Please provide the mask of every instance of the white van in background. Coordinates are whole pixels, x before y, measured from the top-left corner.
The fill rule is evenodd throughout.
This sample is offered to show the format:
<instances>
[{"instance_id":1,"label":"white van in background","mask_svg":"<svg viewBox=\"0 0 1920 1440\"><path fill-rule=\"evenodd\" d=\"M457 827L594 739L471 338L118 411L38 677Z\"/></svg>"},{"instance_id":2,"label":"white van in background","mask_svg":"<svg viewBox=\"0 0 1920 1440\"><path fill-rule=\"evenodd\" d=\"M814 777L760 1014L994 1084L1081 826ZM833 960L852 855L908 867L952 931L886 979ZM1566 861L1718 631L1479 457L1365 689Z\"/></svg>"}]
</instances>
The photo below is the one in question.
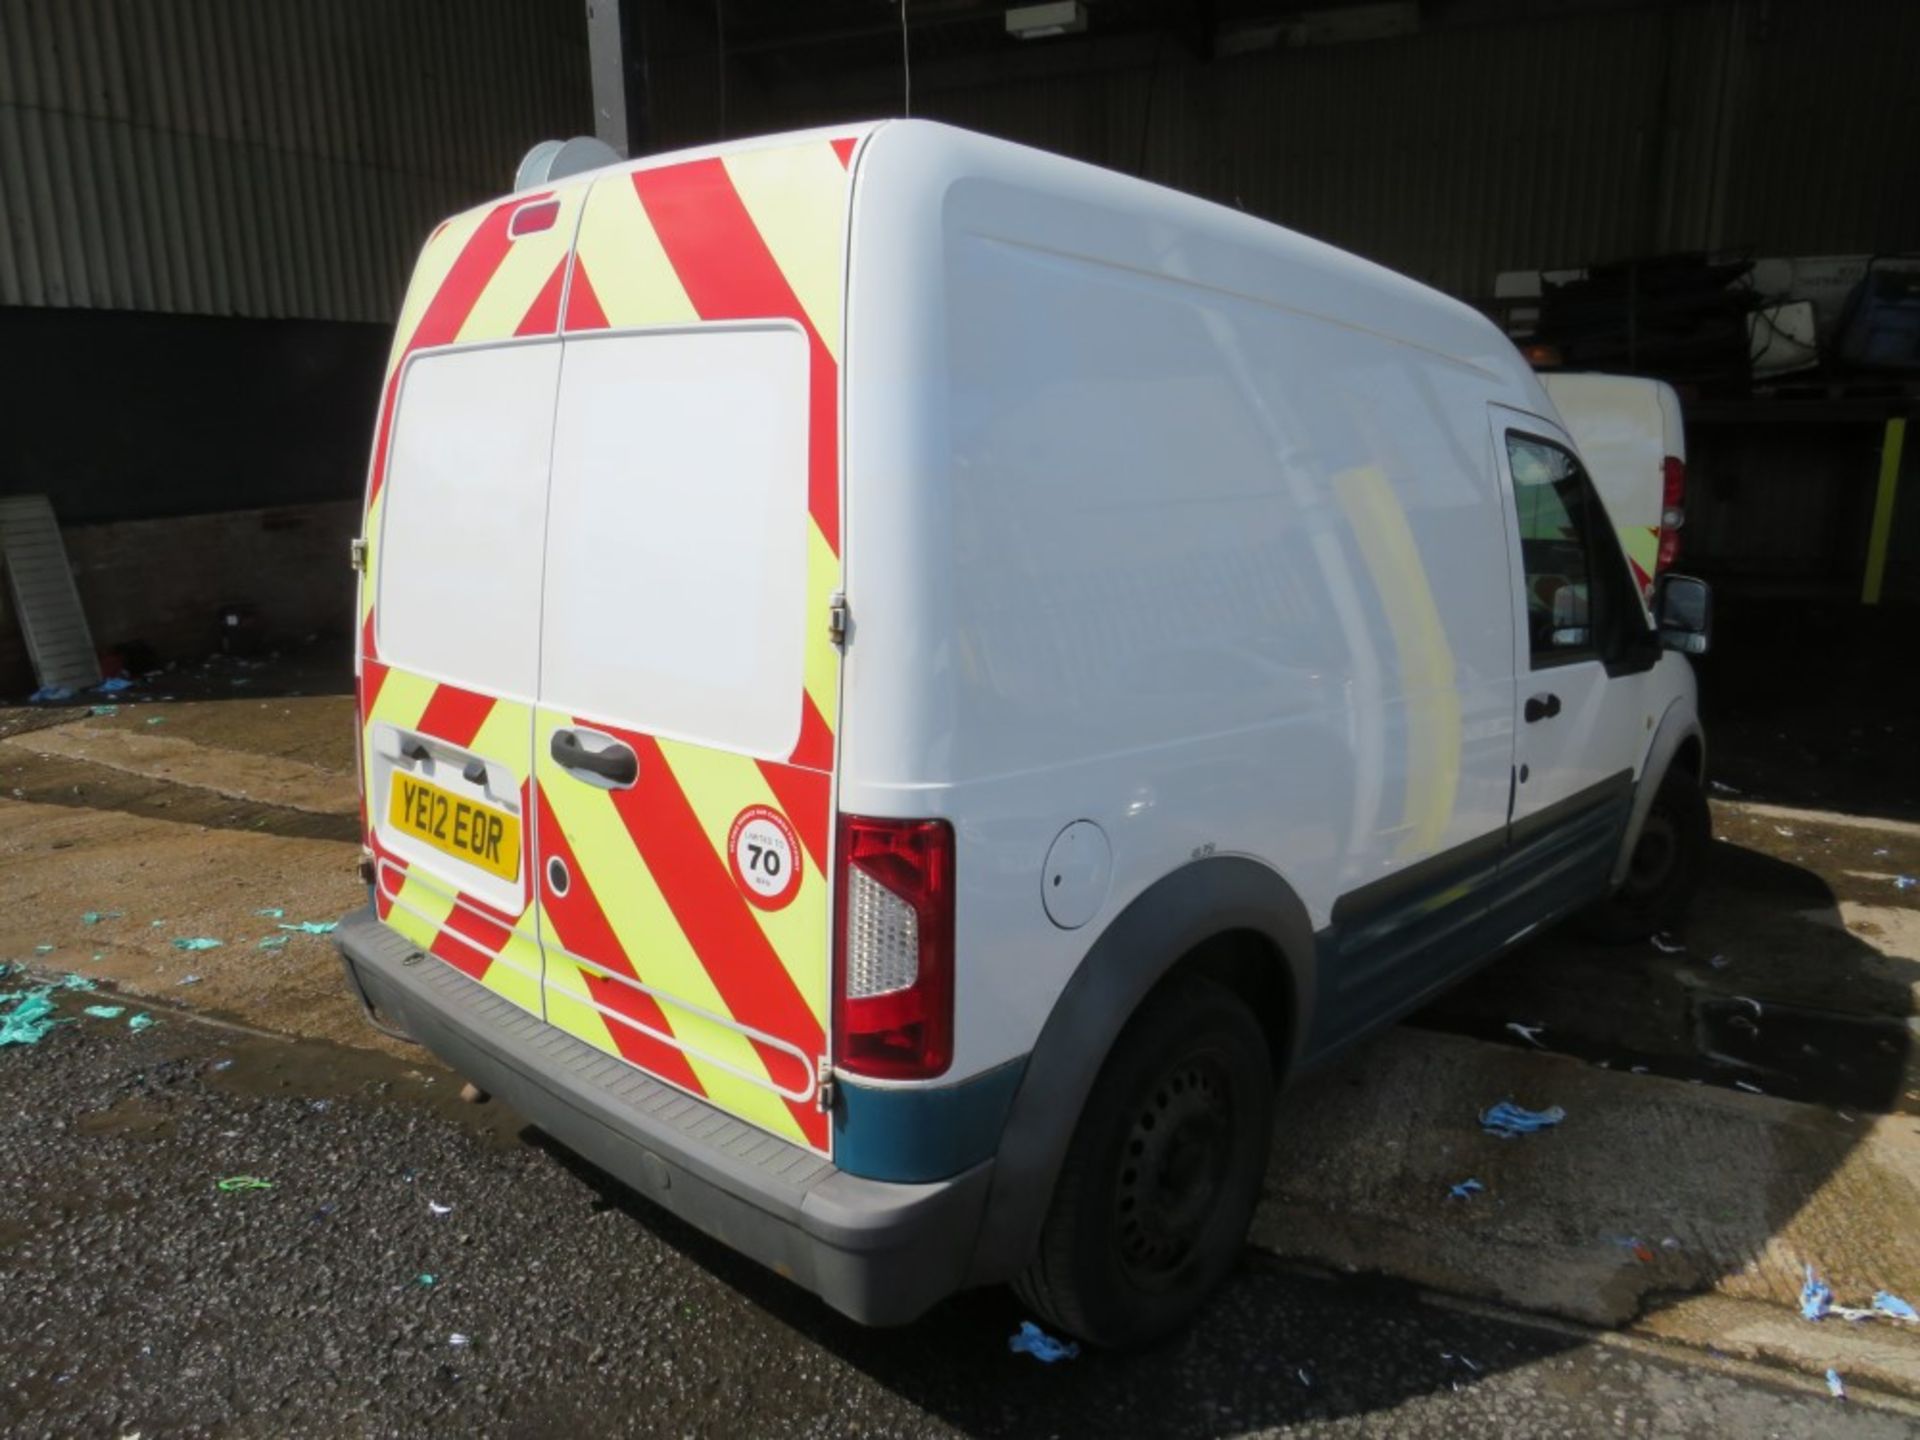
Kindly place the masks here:
<instances>
[{"instance_id":1,"label":"white van in background","mask_svg":"<svg viewBox=\"0 0 1920 1440\"><path fill-rule=\"evenodd\" d=\"M1686 449L1679 397L1669 384L1655 379L1584 372L1542 372L1539 377L1571 435L1601 495L1644 594L1650 598L1657 577L1671 568L1678 556L1685 517Z\"/></svg>"},{"instance_id":2,"label":"white van in background","mask_svg":"<svg viewBox=\"0 0 1920 1440\"><path fill-rule=\"evenodd\" d=\"M1709 840L1691 653L1706 648L1706 587L1668 575L1648 611L1577 449L1531 369L1487 318L1407 278L1241 213L1121 175L930 122L889 122L727 143L566 176L450 219L429 239L401 314L369 472L357 655L367 904L335 932L361 1002L642 1195L869 1323L906 1322L961 1286L1010 1282L1048 1323L1103 1345L1143 1344L1186 1321L1235 1262L1259 1194L1277 1089L1560 917L1583 911L1622 937L1674 922Z\"/></svg>"}]
</instances>

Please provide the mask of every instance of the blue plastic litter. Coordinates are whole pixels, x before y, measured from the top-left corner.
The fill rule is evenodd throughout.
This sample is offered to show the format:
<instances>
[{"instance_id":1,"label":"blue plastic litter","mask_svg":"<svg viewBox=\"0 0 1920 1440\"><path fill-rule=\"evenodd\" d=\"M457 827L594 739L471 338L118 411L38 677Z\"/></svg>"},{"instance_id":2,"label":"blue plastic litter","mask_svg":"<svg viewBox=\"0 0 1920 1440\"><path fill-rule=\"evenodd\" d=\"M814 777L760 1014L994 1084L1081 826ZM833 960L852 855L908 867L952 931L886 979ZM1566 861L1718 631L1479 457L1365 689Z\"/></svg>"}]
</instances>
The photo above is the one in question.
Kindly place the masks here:
<instances>
[{"instance_id":1,"label":"blue plastic litter","mask_svg":"<svg viewBox=\"0 0 1920 1440\"><path fill-rule=\"evenodd\" d=\"M127 677L115 677L105 680L95 687L95 693L108 694L121 693L133 687L135 682Z\"/></svg>"},{"instance_id":2,"label":"blue plastic litter","mask_svg":"<svg viewBox=\"0 0 1920 1440\"><path fill-rule=\"evenodd\" d=\"M256 909L255 915L278 920L283 919L286 913L284 907L272 906Z\"/></svg>"},{"instance_id":3,"label":"blue plastic litter","mask_svg":"<svg viewBox=\"0 0 1920 1440\"><path fill-rule=\"evenodd\" d=\"M53 944L49 943L43 943L35 945L35 953L38 955L44 955L52 952L57 947Z\"/></svg>"},{"instance_id":4,"label":"blue plastic litter","mask_svg":"<svg viewBox=\"0 0 1920 1440\"><path fill-rule=\"evenodd\" d=\"M1498 1138L1509 1139L1533 1133L1558 1125L1567 1117L1563 1107L1555 1106L1539 1111L1529 1110L1507 1101L1503 1101L1481 1113L1479 1120L1485 1132Z\"/></svg>"},{"instance_id":5,"label":"blue plastic litter","mask_svg":"<svg viewBox=\"0 0 1920 1440\"><path fill-rule=\"evenodd\" d=\"M1803 1318L1809 1321L1819 1321L1832 1310L1833 1293L1830 1286L1820 1280L1811 1264L1805 1266L1805 1280L1800 1296L1800 1307Z\"/></svg>"},{"instance_id":6,"label":"blue plastic litter","mask_svg":"<svg viewBox=\"0 0 1920 1440\"><path fill-rule=\"evenodd\" d=\"M82 914L81 918L83 925L94 926L105 920L123 918L125 912L111 911L87 911Z\"/></svg>"},{"instance_id":7,"label":"blue plastic litter","mask_svg":"<svg viewBox=\"0 0 1920 1440\"><path fill-rule=\"evenodd\" d=\"M209 937L184 937L172 939L171 943L173 948L184 951L203 951L219 948L224 944L221 940Z\"/></svg>"},{"instance_id":8,"label":"blue plastic litter","mask_svg":"<svg viewBox=\"0 0 1920 1440\"><path fill-rule=\"evenodd\" d=\"M285 949L291 937L283 934L266 937L260 940L257 949L275 951Z\"/></svg>"},{"instance_id":9,"label":"blue plastic litter","mask_svg":"<svg viewBox=\"0 0 1920 1440\"><path fill-rule=\"evenodd\" d=\"M1908 875L1901 875L1896 877L1895 882L1896 888L1903 891L1913 890L1920 881L1916 881L1916 877Z\"/></svg>"},{"instance_id":10,"label":"blue plastic litter","mask_svg":"<svg viewBox=\"0 0 1920 1440\"><path fill-rule=\"evenodd\" d=\"M189 974L175 983L179 986L186 986L201 983L202 977L196 974Z\"/></svg>"},{"instance_id":11,"label":"blue plastic litter","mask_svg":"<svg viewBox=\"0 0 1920 1440\"><path fill-rule=\"evenodd\" d=\"M96 982L88 978L75 973L68 973L59 983L59 987L64 990L86 992L98 989Z\"/></svg>"},{"instance_id":12,"label":"blue plastic litter","mask_svg":"<svg viewBox=\"0 0 1920 1440\"><path fill-rule=\"evenodd\" d=\"M55 685L46 685L35 691L29 698L30 703L58 702L71 699L75 693L71 687Z\"/></svg>"},{"instance_id":13,"label":"blue plastic litter","mask_svg":"<svg viewBox=\"0 0 1920 1440\"><path fill-rule=\"evenodd\" d=\"M331 934L337 927L338 921L320 922L307 921L295 923L282 923L277 928L284 931L317 935Z\"/></svg>"},{"instance_id":14,"label":"blue plastic litter","mask_svg":"<svg viewBox=\"0 0 1920 1440\"><path fill-rule=\"evenodd\" d=\"M128 1028L133 1031L142 1031L159 1023L149 1014L142 1012L130 1017L128 1024Z\"/></svg>"},{"instance_id":15,"label":"blue plastic litter","mask_svg":"<svg viewBox=\"0 0 1920 1440\"><path fill-rule=\"evenodd\" d=\"M1470 1199L1473 1194L1483 1192L1486 1188L1483 1183L1474 1178L1469 1178L1450 1187L1450 1197L1457 1199Z\"/></svg>"},{"instance_id":16,"label":"blue plastic litter","mask_svg":"<svg viewBox=\"0 0 1920 1440\"><path fill-rule=\"evenodd\" d=\"M1884 1290L1876 1292L1871 1303L1874 1311L1892 1318L1912 1323L1920 1323L1920 1314L1913 1305L1898 1296Z\"/></svg>"},{"instance_id":17,"label":"blue plastic litter","mask_svg":"<svg viewBox=\"0 0 1920 1440\"><path fill-rule=\"evenodd\" d=\"M50 988L44 987L15 996L10 1010L0 1016L0 1046L37 1044L60 1021L54 1018L54 1006L50 998Z\"/></svg>"},{"instance_id":18,"label":"blue plastic litter","mask_svg":"<svg viewBox=\"0 0 1920 1440\"><path fill-rule=\"evenodd\" d=\"M1845 1386L1841 1376L1835 1369L1830 1368L1825 1371L1825 1376L1830 1393L1834 1398L1844 1401L1847 1397Z\"/></svg>"},{"instance_id":19,"label":"blue plastic litter","mask_svg":"<svg viewBox=\"0 0 1920 1440\"><path fill-rule=\"evenodd\" d=\"M89 715L96 717L112 717L119 715L119 706L110 704L99 704L89 707Z\"/></svg>"},{"instance_id":20,"label":"blue plastic litter","mask_svg":"<svg viewBox=\"0 0 1920 1440\"><path fill-rule=\"evenodd\" d=\"M124 1013L125 1006L113 1005L94 1005L85 1007L84 1013L89 1016L101 1019L115 1019Z\"/></svg>"},{"instance_id":21,"label":"blue plastic litter","mask_svg":"<svg viewBox=\"0 0 1920 1440\"><path fill-rule=\"evenodd\" d=\"M1031 1321L1022 1321L1019 1329L1008 1341L1010 1352L1029 1354L1043 1363L1051 1364L1063 1359L1077 1358L1081 1350L1077 1343L1060 1341L1048 1335Z\"/></svg>"}]
</instances>

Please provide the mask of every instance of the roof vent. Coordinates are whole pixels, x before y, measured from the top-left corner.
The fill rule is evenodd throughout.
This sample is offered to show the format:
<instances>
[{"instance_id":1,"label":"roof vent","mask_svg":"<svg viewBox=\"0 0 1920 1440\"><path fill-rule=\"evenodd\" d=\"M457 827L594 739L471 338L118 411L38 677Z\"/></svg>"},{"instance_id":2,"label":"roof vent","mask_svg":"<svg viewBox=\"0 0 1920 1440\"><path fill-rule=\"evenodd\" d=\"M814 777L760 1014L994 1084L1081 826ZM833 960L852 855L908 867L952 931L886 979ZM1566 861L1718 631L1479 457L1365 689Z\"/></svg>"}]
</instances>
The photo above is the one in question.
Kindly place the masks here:
<instances>
[{"instance_id":1,"label":"roof vent","mask_svg":"<svg viewBox=\"0 0 1920 1440\"><path fill-rule=\"evenodd\" d=\"M521 161L514 180L514 191L520 191L538 187L569 176L621 162L621 156L610 146L598 139L590 137L575 137L564 141L548 140L536 144Z\"/></svg>"}]
</instances>

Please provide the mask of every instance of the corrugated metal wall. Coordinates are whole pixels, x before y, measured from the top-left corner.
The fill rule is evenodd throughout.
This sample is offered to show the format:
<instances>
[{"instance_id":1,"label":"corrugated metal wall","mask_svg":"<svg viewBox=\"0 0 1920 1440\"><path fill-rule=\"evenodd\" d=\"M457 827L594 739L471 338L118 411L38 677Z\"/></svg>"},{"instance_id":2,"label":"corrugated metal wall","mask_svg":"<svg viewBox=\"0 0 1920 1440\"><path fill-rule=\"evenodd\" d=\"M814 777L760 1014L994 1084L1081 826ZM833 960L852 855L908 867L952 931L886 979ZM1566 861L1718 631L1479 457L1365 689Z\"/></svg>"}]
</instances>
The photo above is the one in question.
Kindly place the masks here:
<instances>
[{"instance_id":1,"label":"corrugated metal wall","mask_svg":"<svg viewBox=\"0 0 1920 1440\"><path fill-rule=\"evenodd\" d=\"M1002 79L966 63L933 62L915 68L915 111L1146 176L1273 219L1467 296L1487 295L1500 269L1562 266L1669 250L1753 247L1761 253L1833 253L1920 247L1920 189L1909 182L1920 131L1911 73L1920 48L1920 2L1897 0L1680 0L1457 26L1436 21L1409 37L1197 61L1176 42L1112 50L1113 62L1089 73ZM898 112L896 72L850 82L792 84L752 98L761 129Z\"/></svg>"},{"instance_id":2,"label":"corrugated metal wall","mask_svg":"<svg viewBox=\"0 0 1920 1440\"><path fill-rule=\"evenodd\" d=\"M584 17L580 0L0 0L0 304L112 308L225 315L389 321L420 243L439 217L507 187L518 158L539 139L591 130Z\"/></svg>"}]
</instances>

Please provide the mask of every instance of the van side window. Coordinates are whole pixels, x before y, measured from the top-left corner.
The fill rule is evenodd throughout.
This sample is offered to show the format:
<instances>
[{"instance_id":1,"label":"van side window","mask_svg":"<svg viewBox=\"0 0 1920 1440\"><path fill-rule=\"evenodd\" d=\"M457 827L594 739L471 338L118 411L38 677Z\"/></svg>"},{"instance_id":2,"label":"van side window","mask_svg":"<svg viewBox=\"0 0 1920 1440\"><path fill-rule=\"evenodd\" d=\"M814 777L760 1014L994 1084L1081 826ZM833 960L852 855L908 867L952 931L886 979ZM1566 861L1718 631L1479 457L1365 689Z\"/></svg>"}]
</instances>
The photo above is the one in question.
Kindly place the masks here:
<instances>
[{"instance_id":1,"label":"van side window","mask_svg":"<svg viewBox=\"0 0 1920 1440\"><path fill-rule=\"evenodd\" d=\"M1531 658L1535 668L1585 659L1619 660L1630 643L1628 600L1620 591L1625 569L1613 531L1591 483L1576 458L1561 445L1511 430L1506 437L1520 539Z\"/></svg>"}]
</instances>

